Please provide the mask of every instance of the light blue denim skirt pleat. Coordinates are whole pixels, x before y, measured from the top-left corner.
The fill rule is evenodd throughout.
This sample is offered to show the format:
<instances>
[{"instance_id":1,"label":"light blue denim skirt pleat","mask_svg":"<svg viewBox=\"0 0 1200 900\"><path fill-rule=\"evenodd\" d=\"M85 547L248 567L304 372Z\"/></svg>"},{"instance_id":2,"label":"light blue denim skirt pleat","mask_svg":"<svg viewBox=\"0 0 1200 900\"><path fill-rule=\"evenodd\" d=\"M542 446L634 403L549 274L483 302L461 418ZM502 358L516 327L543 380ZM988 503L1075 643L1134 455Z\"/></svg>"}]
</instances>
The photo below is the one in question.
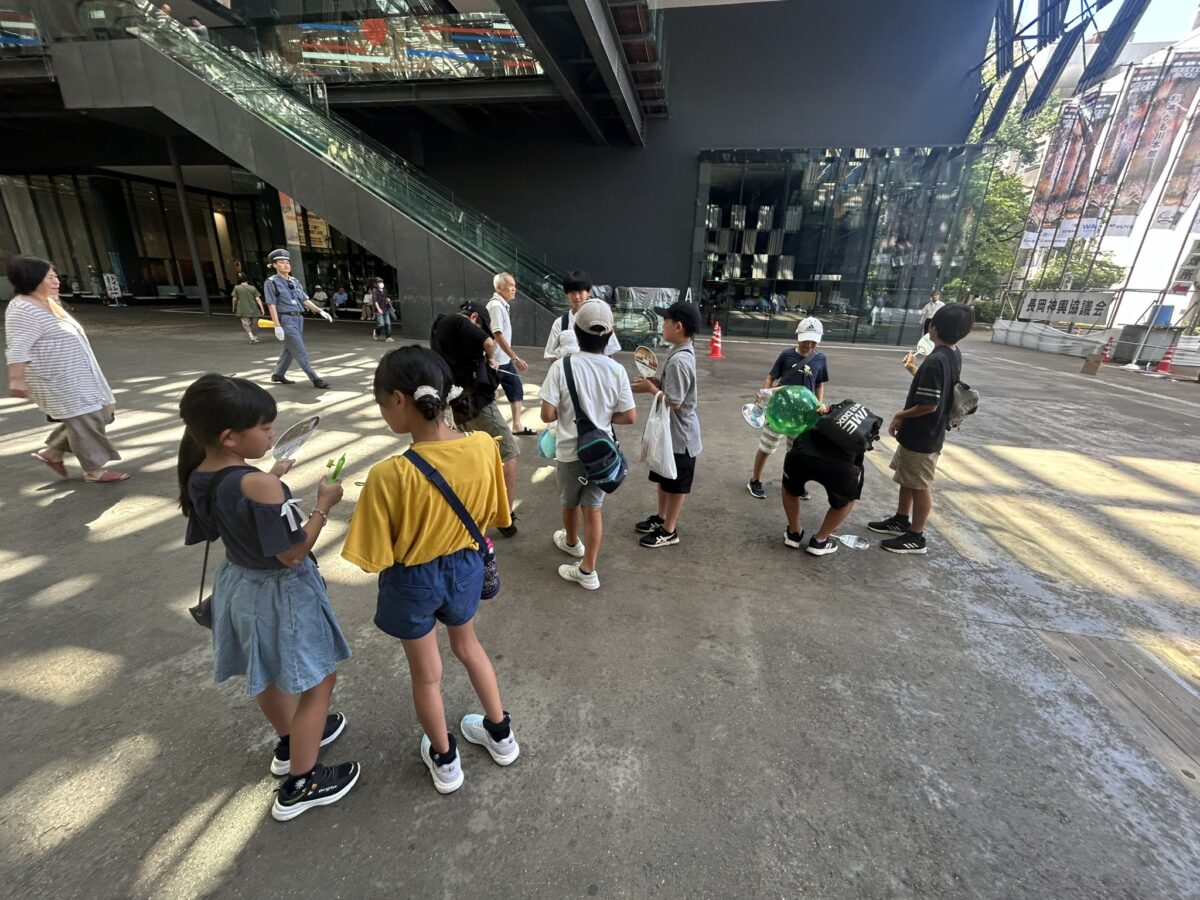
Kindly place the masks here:
<instances>
[{"instance_id":1,"label":"light blue denim skirt pleat","mask_svg":"<svg viewBox=\"0 0 1200 900\"><path fill-rule=\"evenodd\" d=\"M310 557L294 569L270 570L250 569L225 560L217 572L212 603L215 682L220 683L233 676L245 676L247 695L256 696L271 684L287 694L298 694L315 686L336 670L337 663L350 657L351 651L330 605L323 580L314 561Z\"/></svg>"}]
</instances>

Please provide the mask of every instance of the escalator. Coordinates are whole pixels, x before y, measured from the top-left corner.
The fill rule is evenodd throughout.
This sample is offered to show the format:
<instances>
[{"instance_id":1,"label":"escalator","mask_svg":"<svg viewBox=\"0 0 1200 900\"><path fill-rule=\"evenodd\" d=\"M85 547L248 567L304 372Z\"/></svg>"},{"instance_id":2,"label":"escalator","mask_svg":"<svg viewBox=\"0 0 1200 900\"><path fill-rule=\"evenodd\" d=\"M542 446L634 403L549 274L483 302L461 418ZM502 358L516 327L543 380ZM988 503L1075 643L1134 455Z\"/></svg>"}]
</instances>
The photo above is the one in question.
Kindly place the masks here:
<instances>
[{"instance_id":1,"label":"escalator","mask_svg":"<svg viewBox=\"0 0 1200 900\"><path fill-rule=\"evenodd\" d=\"M487 293L492 273L509 270L516 278L522 294L536 302L539 321L567 309L558 272L506 228L468 205L439 183L323 106L320 92L248 54L203 40L144 0L105 0L89 7L87 27L53 31L50 55L66 108L87 110L153 108L249 171L321 215L346 236L396 267L401 284L427 284L435 308Z\"/></svg>"}]
</instances>

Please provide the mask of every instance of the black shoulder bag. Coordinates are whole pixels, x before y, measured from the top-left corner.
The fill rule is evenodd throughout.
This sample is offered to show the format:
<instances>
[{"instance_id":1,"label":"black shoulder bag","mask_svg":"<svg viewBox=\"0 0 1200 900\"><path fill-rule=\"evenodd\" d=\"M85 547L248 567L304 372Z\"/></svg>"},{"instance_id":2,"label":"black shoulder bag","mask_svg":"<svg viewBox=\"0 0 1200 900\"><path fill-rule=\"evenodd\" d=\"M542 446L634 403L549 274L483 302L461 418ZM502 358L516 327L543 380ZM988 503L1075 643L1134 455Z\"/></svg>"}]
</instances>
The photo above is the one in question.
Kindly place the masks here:
<instances>
[{"instance_id":1,"label":"black shoulder bag","mask_svg":"<svg viewBox=\"0 0 1200 900\"><path fill-rule=\"evenodd\" d=\"M224 478L233 472L243 468L242 466L232 466L221 470L215 474L208 493L209 507L209 513L212 527L206 531L207 538L205 548L200 585L197 604L189 608L189 612L198 625L212 629L212 595L204 597L204 590L207 566L211 544L214 539L212 535L215 530L216 514L215 504L217 491ZM195 509L191 514L195 515Z\"/></svg>"},{"instance_id":2,"label":"black shoulder bag","mask_svg":"<svg viewBox=\"0 0 1200 900\"><path fill-rule=\"evenodd\" d=\"M596 426L584 412L577 393L571 366L572 356L562 358L562 365L574 410L577 435L577 457L584 469L588 483L596 485L605 493L613 493L620 487L628 473L628 464L616 440L612 435Z\"/></svg>"}]
</instances>

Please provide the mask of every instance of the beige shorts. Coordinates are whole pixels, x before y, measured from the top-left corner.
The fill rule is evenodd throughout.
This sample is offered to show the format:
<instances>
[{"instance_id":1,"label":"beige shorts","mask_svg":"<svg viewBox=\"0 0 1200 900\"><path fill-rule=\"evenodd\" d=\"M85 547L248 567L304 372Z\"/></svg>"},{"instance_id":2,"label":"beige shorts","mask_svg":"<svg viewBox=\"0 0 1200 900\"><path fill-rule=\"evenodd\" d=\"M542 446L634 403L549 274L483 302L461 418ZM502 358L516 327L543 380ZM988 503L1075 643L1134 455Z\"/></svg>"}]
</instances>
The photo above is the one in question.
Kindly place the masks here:
<instances>
[{"instance_id":1,"label":"beige shorts","mask_svg":"<svg viewBox=\"0 0 1200 900\"><path fill-rule=\"evenodd\" d=\"M773 454L778 447L783 436L779 433L775 431L768 425L764 424L761 429L758 450L763 453L769 455ZM787 439L787 448L789 452L797 438L789 436Z\"/></svg>"},{"instance_id":2,"label":"beige shorts","mask_svg":"<svg viewBox=\"0 0 1200 900\"><path fill-rule=\"evenodd\" d=\"M898 445L889 465L894 471L893 481L901 486L914 490L927 491L931 489L940 452L926 453L915 452Z\"/></svg>"},{"instance_id":3,"label":"beige shorts","mask_svg":"<svg viewBox=\"0 0 1200 900\"><path fill-rule=\"evenodd\" d=\"M520 455L520 448L510 428L504 419L496 403L492 402L479 411L474 418L464 423L465 429L473 431L481 431L498 439L502 462L513 459Z\"/></svg>"}]
</instances>

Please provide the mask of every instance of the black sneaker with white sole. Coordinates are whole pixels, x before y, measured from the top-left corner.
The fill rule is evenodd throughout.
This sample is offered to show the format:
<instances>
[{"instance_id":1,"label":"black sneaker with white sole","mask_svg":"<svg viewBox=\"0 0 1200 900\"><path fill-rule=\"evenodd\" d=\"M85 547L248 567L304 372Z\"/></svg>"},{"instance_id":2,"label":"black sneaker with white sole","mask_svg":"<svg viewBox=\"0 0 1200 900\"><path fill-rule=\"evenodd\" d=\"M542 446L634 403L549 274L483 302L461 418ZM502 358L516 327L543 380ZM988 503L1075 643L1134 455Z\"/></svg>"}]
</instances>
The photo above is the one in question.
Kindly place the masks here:
<instances>
[{"instance_id":1,"label":"black sneaker with white sole","mask_svg":"<svg viewBox=\"0 0 1200 900\"><path fill-rule=\"evenodd\" d=\"M361 772L359 762L348 762L332 767L326 767L318 763L309 775L288 778L278 791L271 810L273 818L279 821L287 821L300 815L309 808L336 803L353 788Z\"/></svg>"},{"instance_id":2,"label":"black sneaker with white sole","mask_svg":"<svg viewBox=\"0 0 1200 900\"><path fill-rule=\"evenodd\" d=\"M894 515L886 519L880 521L868 522L867 527L871 530L878 533L901 535L907 533L911 523L907 516L902 516L898 514Z\"/></svg>"},{"instance_id":3,"label":"black sneaker with white sole","mask_svg":"<svg viewBox=\"0 0 1200 900\"><path fill-rule=\"evenodd\" d=\"M799 532L792 532L785 527L784 545L793 548L801 548L804 535L803 529Z\"/></svg>"},{"instance_id":4,"label":"black sneaker with white sole","mask_svg":"<svg viewBox=\"0 0 1200 900\"><path fill-rule=\"evenodd\" d=\"M898 537L879 542L881 547L890 552L904 554L925 554L927 550L926 542L923 534L907 531Z\"/></svg>"},{"instance_id":5,"label":"black sneaker with white sole","mask_svg":"<svg viewBox=\"0 0 1200 900\"><path fill-rule=\"evenodd\" d=\"M838 548L838 544L831 536L822 541L818 541L815 534L810 540L805 549L807 553L817 556L827 555L836 552Z\"/></svg>"},{"instance_id":6,"label":"black sneaker with white sole","mask_svg":"<svg viewBox=\"0 0 1200 900\"><path fill-rule=\"evenodd\" d=\"M655 530L647 534L639 540L640 546L647 548L658 548L678 544L680 539L677 530L669 533L664 530L662 526L657 526Z\"/></svg>"},{"instance_id":7,"label":"black sneaker with white sole","mask_svg":"<svg viewBox=\"0 0 1200 900\"><path fill-rule=\"evenodd\" d=\"M761 481L755 480L750 480L747 484L747 489L752 496L757 499L766 499L766 494Z\"/></svg>"},{"instance_id":8,"label":"black sneaker with white sole","mask_svg":"<svg viewBox=\"0 0 1200 900\"><path fill-rule=\"evenodd\" d=\"M276 776L284 776L289 772L290 764L290 741L280 740L276 746L270 766L271 773ZM320 744L321 747L327 746L337 739L345 729L346 719L342 713L331 713L327 717Z\"/></svg>"},{"instance_id":9,"label":"black sneaker with white sole","mask_svg":"<svg viewBox=\"0 0 1200 900\"><path fill-rule=\"evenodd\" d=\"M643 534L648 534L653 532L659 528L665 521L656 514L650 516L646 519L638 522L634 526L636 531Z\"/></svg>"}]
</instances>

